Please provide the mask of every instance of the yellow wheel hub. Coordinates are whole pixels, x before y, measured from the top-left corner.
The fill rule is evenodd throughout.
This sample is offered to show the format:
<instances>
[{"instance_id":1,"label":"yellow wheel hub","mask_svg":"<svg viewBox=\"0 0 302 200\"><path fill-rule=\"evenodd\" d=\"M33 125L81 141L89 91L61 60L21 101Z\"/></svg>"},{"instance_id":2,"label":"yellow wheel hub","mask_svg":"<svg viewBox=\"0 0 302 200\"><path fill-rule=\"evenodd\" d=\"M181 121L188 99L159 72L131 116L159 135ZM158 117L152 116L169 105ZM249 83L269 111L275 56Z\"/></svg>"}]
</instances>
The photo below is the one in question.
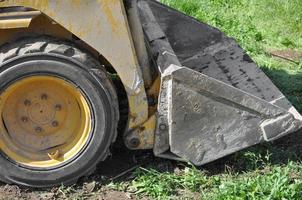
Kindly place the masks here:
<instances>
[{"instance_id":1,"label":"yellow wheel hub","mask_svg":"<svg viewBox=\"0 0 302 200\"><path fill-rule=\"evenodd\" d=\"M64 80L50 76L33 76L19 80L12 84L4 91L0 95L0 110L2 119L0 123L0 147L3 153L14 162L30 167L45 168L58 166L76 157L83 149L89 140L91 132L91 115L88 103L80 91L72 84Z\"/></svg>"}]
</instances>

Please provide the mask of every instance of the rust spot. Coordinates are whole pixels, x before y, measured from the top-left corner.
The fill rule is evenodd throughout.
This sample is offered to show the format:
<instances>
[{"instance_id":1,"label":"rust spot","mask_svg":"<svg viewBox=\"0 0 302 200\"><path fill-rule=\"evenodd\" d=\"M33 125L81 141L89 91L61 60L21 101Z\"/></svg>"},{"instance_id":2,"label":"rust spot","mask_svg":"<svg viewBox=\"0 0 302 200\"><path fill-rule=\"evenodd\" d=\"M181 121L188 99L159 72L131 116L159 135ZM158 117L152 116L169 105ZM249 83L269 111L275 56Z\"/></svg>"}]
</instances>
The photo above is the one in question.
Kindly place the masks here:
<instances>
[{"instance_id":1,"label":"rust spot","mask_svg":"<svg viewBox=\"0 0 302 200\"><path fill-rule=\"evenodd\" d=\"M101 3L101 6L103 11L107 17L108 21L111 26L112 30L114 33L118 33L119 28L118 28L119 26L118 21L115 17L113 13L113 9L112 9L117 2L118 4L118 1L107 0L103 0Z\"/></svg>"}]
</instances>

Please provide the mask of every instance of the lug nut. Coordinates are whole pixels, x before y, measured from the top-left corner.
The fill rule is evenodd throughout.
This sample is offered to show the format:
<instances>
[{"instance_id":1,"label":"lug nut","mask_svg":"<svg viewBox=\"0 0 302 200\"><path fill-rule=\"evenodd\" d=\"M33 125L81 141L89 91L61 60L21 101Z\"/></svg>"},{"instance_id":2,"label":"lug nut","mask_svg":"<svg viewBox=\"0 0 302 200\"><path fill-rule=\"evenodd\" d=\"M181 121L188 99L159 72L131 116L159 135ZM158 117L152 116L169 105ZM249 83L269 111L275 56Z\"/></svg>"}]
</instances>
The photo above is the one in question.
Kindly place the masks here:
<instances>
[{"instance_id":1,"label":"lug nut","mask_svg":"<svg viewBox=\"0 0 302 200\"><path fill-rule=\"evenodd\" d=\"M164 124L160 124L159 127L160 130L162 131L166 130L167 126Z\"/></svg>"},{"instance_id":2,"label":"lug nut","mask_svg":"<svg viewBox=\"0 0 302 200\"><path fill-rule=\"evenodd\" d=\"M24 103L25 106L30 106L31 105L31 101L29 100L25 100Z\"/></svg>"},{"instance_id":3,"label":"lug nut","mask_svg":"<svg viewBox=\"0 0 302 200\"><path fill-rule=\"evenodd\" d=\"M36 133L40 133L44 130L40 127L36 127L35 129Z\"/></svg>"},{"instance_id":4,"label":"lug nut","mask_svg":"<svg viewBox=\"0 0 302 200\"><path fill-rule=\"evenodd\" d=\"M28 118L27 117L23 117L21 118L22 122L26 123L27 121L28 123Z\"/></svg>"},{"instance_id":5,"label":"lug nut","mask_svg":"<svg viewBox=\"0 0 302 200\"><path fill-rule=\"evenodd\" d=\"M47 94L42 94L41 97L42 100L47 100L48 98Z\"/></svg>"},{"instance_id":6,"label":"lug nut","mask_svg":"<svg viewBox=\"0 0 302 200\"><path fill-rule=\"evenodd\" d=\"M56 106L55 104L55 109L56 111L60 111L62 108L63 107L59 104L57 104Z\"/></svg>"},{"instance_id":7,"label":"lug nut","mask_svg":"<svg viewBox=\"0 0 302 200\"><path fill-rule=\"evenodd\" d=\"M53 127L58 127L59 124L58 121L53 121L52 124Z\"/></svg>"},{"instance_id":8,"label":"lug nut","mask_svg":"<svg viewBox=\"0 0 302 200\"><path fill-rule=\"evenodd\" d=\"M140 144L140 140L137 138L132 138L130 141L130 147L133 148L137 148Z\"/></svg>"}]
</instances>

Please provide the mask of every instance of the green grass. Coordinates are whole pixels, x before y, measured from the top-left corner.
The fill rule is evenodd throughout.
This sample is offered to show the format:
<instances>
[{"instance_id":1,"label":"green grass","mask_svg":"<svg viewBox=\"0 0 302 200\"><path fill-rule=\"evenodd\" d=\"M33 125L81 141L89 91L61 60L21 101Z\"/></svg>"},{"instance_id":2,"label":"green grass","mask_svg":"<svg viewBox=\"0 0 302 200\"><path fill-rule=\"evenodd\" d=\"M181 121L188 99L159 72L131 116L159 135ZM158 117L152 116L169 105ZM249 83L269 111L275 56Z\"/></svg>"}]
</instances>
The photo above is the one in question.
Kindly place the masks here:
<instances>
[{"instance_id":1,"label":"green grass","mask_svg":"<svg viewBox=\"0 0 302 200\"><path fill-rule=\"evenodd\" d=\"M154 199L198 199L235 200L265 199L269 200L302 199L302 166L300 161L302 157L297 145L280 145L269 144L262 146L254 147L246 151L240 152L223 161L210 165L201 171L191 166L180 167L176 172L162 171L155 167L142 168L136 171L134 180L129 183L118 183L119 187L134 192L139 195L146 195ZM239 43L298 109L301 113L302 109L302 62L296 64L271 57L267 52L270 50L291 49L302 52L302 0L296 0L170 0L161 0L166 4L213 26L217 27L228 35L236 39Z\"/></svg>"},{"instance_id":2,"label":"green grass","mask_svg":"<svg viewBox=\"0 0 302 200\"><path fill-rule=\"evenodd\" d=\"M161 173L155 170L144 170L138 171L138 177L132 184L137 194L146 194L155 199L191 199L195 198L202 199L215 199L219 200L236 199L260 199L301 199L302 195L302 184L301 180L302 176L302 168L300 165L291 162L285 166L271 166L267 165L263 170L258 170L237 174L227 173L209 176L194 168L185 168L181 174L169 173Z\"/></svg>"},{"instance_id":3,"label":"green grass","mask_svg":"<svg viewBox=\"0 0 302 200\"><path fill-rule=\"evenodd\" d=\"M157 167L148 167L148 169L142 168L136 171L134 175L135 179L129 183L120 183L118 189L131 191L135 193L139 196L143 196L147 195L153 199L202 199L225 200L247 200L254 199L260 200L264 199L271 200L283 200L287 199L292 200L300 200L302 196L302 166L300 162L300 158L293 149L267 144L267 145L251 148L246 151L240 152L228 158L224 166L219 166L219 162L209 165L202 169L198 169L189 165L184 166L182 165L173 172L169 171L163 171ZM124 184L128 185L124 187L120 186ZM216 167L218 171L212 169Z\"/></svg>"}]
</instances>

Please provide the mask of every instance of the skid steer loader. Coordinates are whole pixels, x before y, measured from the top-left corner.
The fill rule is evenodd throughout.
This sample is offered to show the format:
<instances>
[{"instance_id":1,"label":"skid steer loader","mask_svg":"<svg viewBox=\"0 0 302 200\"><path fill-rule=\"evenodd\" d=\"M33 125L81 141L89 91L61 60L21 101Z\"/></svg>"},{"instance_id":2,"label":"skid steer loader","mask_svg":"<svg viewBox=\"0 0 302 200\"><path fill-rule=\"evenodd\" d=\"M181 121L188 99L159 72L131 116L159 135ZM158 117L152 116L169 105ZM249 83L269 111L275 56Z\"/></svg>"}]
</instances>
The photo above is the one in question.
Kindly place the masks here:
<instances>
[{"instance_id":1,"label":"skid steer loader","mask_svg":"<svg viewBox=\"0 0 302 200\"><path fill-rule=\"evenodd\" d=\"M301 116L286 98L237 43L220 31L155 1L146 0L0 0L0 141L0 181L33 187L49 187L61 184L72 184L79 178L92 172L97 164L110 154L110 147L116 140L119 131L127 148L132 150L153 149L155 156L189 162L199 166L261 142L274 140L300 129L302 125Z\"/></svg>"}]
</instances>

